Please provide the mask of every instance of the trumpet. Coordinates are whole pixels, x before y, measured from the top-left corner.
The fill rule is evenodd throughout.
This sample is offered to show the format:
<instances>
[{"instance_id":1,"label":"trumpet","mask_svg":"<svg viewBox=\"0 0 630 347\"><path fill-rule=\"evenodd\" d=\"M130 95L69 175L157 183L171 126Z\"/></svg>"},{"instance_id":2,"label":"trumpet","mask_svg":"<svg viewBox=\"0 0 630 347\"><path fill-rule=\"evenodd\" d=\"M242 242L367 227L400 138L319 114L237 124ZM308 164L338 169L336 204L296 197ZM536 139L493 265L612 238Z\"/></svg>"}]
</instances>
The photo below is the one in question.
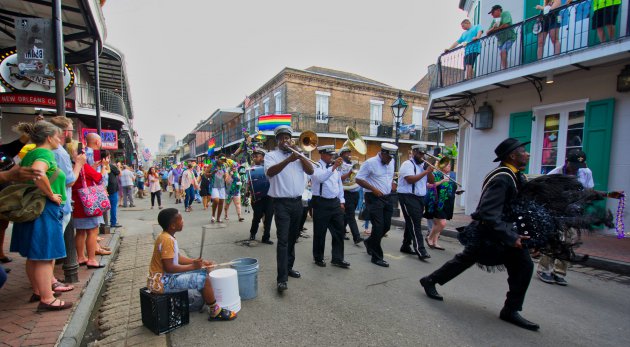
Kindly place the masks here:
<instances>
[{"instance_id":1,"label":"trumpet","mask_svg":"<svg viewBox=\"0 0 630 347\"><path fill-rule=\"evenodd\" d=\"M300 149L306 152L310 152L314 150L317 146L318 140L316 133L310 130L304 130L300 135L298 139L300 147ZM294 139L289 139L286 144L287 149L292 152L296 154L302 158L307 160L318 167L321 165L315 161L314 161L299 151L293 148L297 145Z\"/></svg>"}]
</instances>

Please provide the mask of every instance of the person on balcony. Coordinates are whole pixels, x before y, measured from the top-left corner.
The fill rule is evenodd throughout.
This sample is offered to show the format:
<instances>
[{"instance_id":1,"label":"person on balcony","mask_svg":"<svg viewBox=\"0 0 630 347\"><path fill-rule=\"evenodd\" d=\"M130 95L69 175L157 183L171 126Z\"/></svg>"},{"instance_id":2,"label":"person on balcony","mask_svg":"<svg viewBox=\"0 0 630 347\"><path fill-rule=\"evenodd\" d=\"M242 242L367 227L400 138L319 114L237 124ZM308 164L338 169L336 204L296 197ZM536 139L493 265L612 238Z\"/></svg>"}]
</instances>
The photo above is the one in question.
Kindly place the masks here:
<instances>
[{"instance_id":1,"label":"person on balcony","mask_svg":"<svg viewBox=\"0 0 630 347\"><path fill-rule=\"evenodd\" d=\"M592 0L593 12L593 16L591 22L591 28L597 31L597 35L600 42L604 42L615 39L616 35L616 22L621 4L621 0Z\"/></svg>"},{"instance_id":2,"label":"person on balcony","mask_svg":"<svg viewBox=\"0 0 630 347\"><path fill-rule=\"evenodd\" d=\"M554 55L559 53L561 48L558 38L558 30L561 25L561 18L560 14L556 9L562 5L560 0L545 0L544 6L536 5L536 9L541 11L542 16L542 28L540 32L537 36L538 41L537 46L537 57L540 61L543 57L544 46L548 35L550 39L554 50Z\"/></svg>"},{"instance_id":3,"label":"person on balcony","mask_svg":"<svg viewBox=\"0 0 630 347\"><path fill-rule=\"evenodd\" d=\"M494 5L489 13L494 18L487 32L487 36L496 35L501 62L501 69L507 68L507 54L516 39L516 34L513 29L505 29L512 25L512 18L509 11L503 11L501 5Z\"/></svg>"},{"instance_id":4,"label":"person on balcony","mask_svg":"<svg viewBox=\"0 0 630 347\"><path fill-rule=\"evenodd\" d=\"M453 43L449 48L445 49L445 53L458 46L459 45L465 47L464 54L465 76L466 80L473 78L474 72L474 66L477 58L480 53L481 46L477 40L481 38L483 31L480 25L472 25L469 19L465 19L461 22L461 26L464 31L458 40Z\"/></svg>"}]
</instances>

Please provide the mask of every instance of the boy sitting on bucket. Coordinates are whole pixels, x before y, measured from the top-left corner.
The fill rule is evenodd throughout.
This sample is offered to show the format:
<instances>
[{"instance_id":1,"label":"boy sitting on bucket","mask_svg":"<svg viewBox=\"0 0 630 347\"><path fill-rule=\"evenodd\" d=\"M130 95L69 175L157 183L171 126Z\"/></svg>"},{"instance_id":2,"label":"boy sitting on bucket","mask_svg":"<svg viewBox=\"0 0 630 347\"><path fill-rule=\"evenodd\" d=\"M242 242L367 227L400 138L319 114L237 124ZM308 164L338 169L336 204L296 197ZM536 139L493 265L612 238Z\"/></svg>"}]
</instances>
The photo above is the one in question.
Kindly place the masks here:
<instances>
[{"instance_id":1,"label":"boy sitting on bucket","mask_svg":"<svg viewBox=\"0 0 630 347\"><path fill-rule=\"evenodd\" d=\"M151 292L159 294L177 292L190 289L195 289L200 291L205 302L208 306L209 315L208 320L232 320L237 317L236 313L221 307L217 304L208 272L216 263L200 259L192 259L179 255L179 251L177 241L174 236L175 232L183 231L183 218L176 208L168 208L161 211L158 215L158 222L163 231L156 240L150 266L147 286Z\"/></svg>"}]
</instances>

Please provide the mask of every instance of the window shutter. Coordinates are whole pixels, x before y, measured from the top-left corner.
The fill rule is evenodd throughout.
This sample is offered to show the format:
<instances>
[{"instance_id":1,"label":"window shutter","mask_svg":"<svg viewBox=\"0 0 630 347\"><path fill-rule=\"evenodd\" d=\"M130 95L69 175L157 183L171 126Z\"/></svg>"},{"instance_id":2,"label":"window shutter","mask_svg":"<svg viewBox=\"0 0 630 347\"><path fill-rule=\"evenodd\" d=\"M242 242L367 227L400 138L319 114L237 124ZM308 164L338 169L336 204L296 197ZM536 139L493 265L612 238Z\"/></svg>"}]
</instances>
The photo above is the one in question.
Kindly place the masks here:
<instances>
[{"instance_id":1,"label":"window shutter","mask_svg":"<svg viewBox=\"0 0 630 347\"><path fill-rule=\"evenodd\" d=\"M509 137L515 138L522 142L527 142L531 141L532 125L532 119L533 115L532 111L528 111L524 112L514 113L510 114ZM526 147L527 151L530 151L530 146L529 143ZM525 171L525 172L529 173L529 163Z\"/></svg>"},{"instance_id":2,"label":"window shutter","mask_svg":"<svg viewBox=\"0 0 630 347\"><path fill-rule=\"evenodd\" d=\"M586 107L585 118L583 149L587 156L587 163L593 174L595 185L594 189L605 191L608 189L608 183L610 159L610 153L615 99L605 99L596 101L588 102Z\"/></svg>"}]
</instances>

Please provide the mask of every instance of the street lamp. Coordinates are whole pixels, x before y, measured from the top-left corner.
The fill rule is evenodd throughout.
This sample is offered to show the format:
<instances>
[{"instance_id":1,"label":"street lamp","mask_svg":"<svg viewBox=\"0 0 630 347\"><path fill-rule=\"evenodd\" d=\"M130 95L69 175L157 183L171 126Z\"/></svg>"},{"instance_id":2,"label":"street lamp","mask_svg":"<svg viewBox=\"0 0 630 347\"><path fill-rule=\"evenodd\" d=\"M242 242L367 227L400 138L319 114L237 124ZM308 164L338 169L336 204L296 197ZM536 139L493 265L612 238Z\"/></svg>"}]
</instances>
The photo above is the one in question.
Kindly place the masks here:
<instances>
[{"instance_id":1,"label":"street lamp","mask_svg":"<svg viewBox=\"0 0 630 347\"><path fill-rule=\"evenodd\" d=\"M399 131L400 125L405 112L408 107L407 103L402 97L402 93L400 90L398 93L398 97L395 101L391 106L392 112L393 112L393 116L396 121L396 125L395 144L398 148L399 142L399 135L400 137ZM398 171L399 163L399 153L397 150L395 161L395 167Z\"/></svg>"}]
</instances>

